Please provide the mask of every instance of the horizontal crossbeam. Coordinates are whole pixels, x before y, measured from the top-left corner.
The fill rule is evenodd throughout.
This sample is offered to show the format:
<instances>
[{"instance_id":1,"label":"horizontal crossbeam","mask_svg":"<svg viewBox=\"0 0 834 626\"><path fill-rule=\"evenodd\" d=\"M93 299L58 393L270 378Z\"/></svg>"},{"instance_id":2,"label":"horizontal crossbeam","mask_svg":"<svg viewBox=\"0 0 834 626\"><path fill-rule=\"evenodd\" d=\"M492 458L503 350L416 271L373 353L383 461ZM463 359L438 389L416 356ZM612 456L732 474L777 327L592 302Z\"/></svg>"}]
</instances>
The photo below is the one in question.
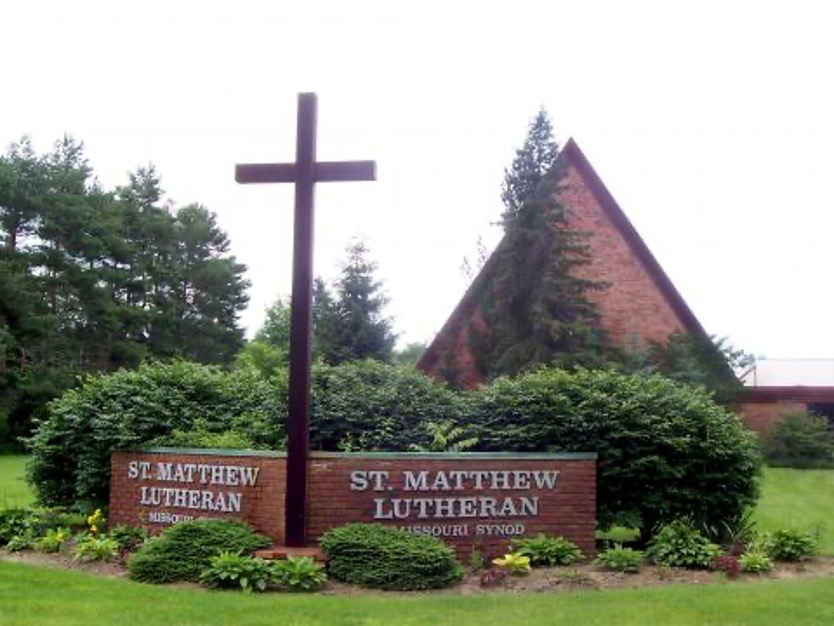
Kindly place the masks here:
<instances>
[{"instance_id":1,"label":"horizontal crossbeam","mask_svg":"<svg viewBox=\"0 0 834 626\"><path fill-rule=\"evenodd\" d=\"M314 164L314 181L319 182L376 181L376 163L372 161L341 161L339 162L319 162ZM235 175L235 181L242 184L259 183L285 183L296 182L297 170L296 164L288 163L286 164L241 164L236 166Z\"/></svg>"}]
</instances>

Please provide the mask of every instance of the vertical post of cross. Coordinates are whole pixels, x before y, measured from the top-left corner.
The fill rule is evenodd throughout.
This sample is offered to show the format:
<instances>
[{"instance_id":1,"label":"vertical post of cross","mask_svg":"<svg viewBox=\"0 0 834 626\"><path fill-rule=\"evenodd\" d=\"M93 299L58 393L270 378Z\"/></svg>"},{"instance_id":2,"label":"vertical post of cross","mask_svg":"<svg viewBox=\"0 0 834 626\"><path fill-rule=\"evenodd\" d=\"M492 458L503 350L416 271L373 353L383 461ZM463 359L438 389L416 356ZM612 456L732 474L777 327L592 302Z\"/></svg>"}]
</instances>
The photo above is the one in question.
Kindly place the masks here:
<instances>
[{"instance_id":1,"label":"vertical post of cross","mask_svg":"<svg viewBox=\"0 0 834 626\"><path fill-rule=\"evenodd\" d=\"M314 195L316 182L339 181L371 181L376 179L376 167L374 161L330 162L316 162L317 97L312 93L301 93L298 100L296 162L287 164L241 164L236 167L236 181L242 183L295 182L295 203L293 249L293 277L291 311L289 389L287 429L288 438L285 516L285 544L291 547L303 546L306 541L307 499L307 469L309 441L312 323L313 242L314 238Z\"/></svg>"}]
</instances>

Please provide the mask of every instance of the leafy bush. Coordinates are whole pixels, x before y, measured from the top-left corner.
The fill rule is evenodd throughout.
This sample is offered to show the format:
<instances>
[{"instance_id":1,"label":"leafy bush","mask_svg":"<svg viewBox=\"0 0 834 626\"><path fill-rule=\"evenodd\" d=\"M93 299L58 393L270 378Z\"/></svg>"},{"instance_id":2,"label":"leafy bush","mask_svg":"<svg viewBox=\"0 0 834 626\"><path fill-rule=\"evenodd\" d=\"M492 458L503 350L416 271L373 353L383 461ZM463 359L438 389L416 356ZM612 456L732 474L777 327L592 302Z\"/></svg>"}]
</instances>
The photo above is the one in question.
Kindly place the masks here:
<instances>
[{"instance_id":1,"label":"leafy bush","mask_svg":"<svg viewBox=\"0 0 834 626\"><path fill-rule=\"evenodd\" d=\"M754 573L760 573L772 570L772 562L765 552L756 550L752 550L742 555L739 559L739 564L742 571Z\"/></svg>"},{"instance_id":2,"label":"leafy bush","mask_svg":"<svg viewBox=\"0 0 834 626\"><path fill-rule=\"evenodd\" d=\"M0 510L0 546L6 545L14 537L24 533L27 528L26 522L29 514L29 510L20 508L13 508Z\"/></svg>"},{"instance_id":3,"label":"leafy bush","mask_svg":"<svg viewBox=\"0 0 834 626\"><path fill-rule=\"evenodd\" d=\"M410 590L440 588L456 583L462 578L464 571L462 566L456 562L453 551L437 539L410 533L400 529L374 524L350 524L330 530L322 537L320 545L328 560L328 571L336 579L367 587L394 590Z\"/></svg>"},{"instance_id":4,"label":"leafy bush","mask_svg":"<svg viewBox=\"0 0 834 626\"><path fill-rule=\"evenodd\" d=\"M606 545L632 543L637 541L640 536L640 529L615 525L605 530L597 530L595 533L595 539L605 543Z\"/></svg>"},{"instance_id":5,"label":"leafy bush","mask_svg":"<svg viewBox=\"0 0 834 626\"><path fill-rule=\"evenodd\" d=\"M37 551L45 553L58 553L64 544L71 536L71 531L66 528L48 529L45 535L39 538L34 542L33 546Z\"/></svg>"},{"instance_id":6,"label":"leafy bush","mask_svg":"<svg viewBox=\"0 0 834 626\"><path fill-rule=\"evenodd\" d=\"M815 555L818 549L817 543L810 533L791 529L779 529L768 536L764 541L766 555L777 561L800 561L805 560Z\"/></svg>"},{"instance_id":7,"label":"leafy bush","mask_svg":"<svg viewBox=\"0 0 834 626\"><path fill-rule=\"evenodd\" d=\"M366 451L408 451L413 446L429 450L435 442L435 435L425 425L443 415L446 428L452 430L462 419L463 397L417 371L412 367L392 366L370 360L333 366L319 364L313 370L312 409L310 440L312 448L325 450Z\"/></svg>"},{"instance_id":8,"label":"leafy bush","mask_svg":"<svg viewBox=\"0 0 834 626\"><path fill-rule=\"evenodd\" d=\"M763 441L763 447L765 456L769 463L778 465L804 467L812 466L817 463L827 466L834 462L834 433L829 432L827 419L812 413L800 412L790 412L773 425Z\"/></svg>"},{"instance_id":9,"label":"leafy bush","mask_svg":"<svg viewBox=\"0 0 834 626\"><path fill-rule=\"evenodd\" d=\"M119 551L119 543L111 537L87 535L77 541L73 549L74 559L82 561L109 561L115 558Z\"/></svg>"},{"instance_id":10,"label":"leafy bush","mask_svg":"<svg viewBox=\"0 0 834 626\"><path fill-rule=\"evenodd\" d=\"M722 555L714 558L710 564L710 568L715 571L723 572L728 578L736 578L740 572L741 566L737 557L730 555Z\"/></svg>"},{"instance_id":11,"label":"leafy bush","mask_svg":"<svg viewBox=\"0 0 834 626\"><path fill-rule=\"evenodd\" d=\"M643 557L643 553L632 548L616 545L599 553L594 561L594 565L603 570L619 572L634 573L639 572Z\"/></svg>"},{"instance_id":12,"label":"leafy bush","mask_svg":"<svg viewBox=\"0 0 834 626\"><path fill-rule=\"evenodd\" d=\"M531 570L531 558L518 552L511 552L501 557L495 558L491 561L495 565L514 575L523 575L528 574Z\"/></svg>"},{"instance_id":13,"label":"leafy bush","mask_svg":"<svg viewBox=\"0 0 834 626\"><path fill-rule=\"evenodd\" d=\"M661 527L655 536L650 541L646 551L646 556L656 564L672 567L695 568L708 568L713 559L721 554L721 550L717 545L712 543L695 528L689 520L679 519Z\"/></svg>"},{"instance_id":14,"label":"leafy bush","mask_svg":"<svg viewBox=\"0 0 834 626\"><path fill-rule=\"evenodd\" d=\"M265 591L271 579L272 575L270 564L264 559L242 555L240 551L234 552L224 551L215 556L211 557L209 567L200 573L200 582L205 586L217 588L241 588L244 592Z\"/></svg>"},{"instance_id":15,"label":"leafy bush","mask_svg":"<svg viewBox=\"0 0 834 626\"><path fill-rule=\"evenodd\" d=\"M5 546L5 549L10 552L15 552L32 549L37 538L32 532L28 530L12 537Z\"/></svg>"},{"instance_id":16,"label":"leafy bush","mask_svg":"<svg viewBox=\"0 0 834 626\"><path fill-rule=\"evenodd\" d=\"M302 591L307 592L314 591L323 586L327 578L323 566L317 563L311 557L297 557L289 556L285 559L277 560L272 563L272 582L282 588L291 591Z\"/></svg>"},{"instance_id":17,"label":"leafy bush","mask_svg":"<svg viewBox=\"0 0 834 626\"><path fill-rule=\"evenodd\" d=\"M201 519L174 525L161 535L146 542L128 561L130 577L139 581L153 583L166 583L180 581L198 582L201 572L209 567L211 558L223 551L238 551L243 554L271 545L271 539L256 533L248 526L240 522L212 519Z\"/></svg>"},{"instance_id":18,"label":"leafy bush","mask_svg":"<svg viewBox=\"0 0 834 626\"><path fill-rule=\"evenodd\" d=\"M148 537L147 531L143 528L136 527L125 525L118 525L108 532L109 537L117 543L119 551L131 550L142 544Z\"/></svg>"},{"instance_id":19,"label":"leafy bush","mask_svg":"<svg viewBox=\"0 0 834 626\"><path fill-rule=\"evenodd\" d=\"M627 517L640 518L644 532L683 515L717 522L734 516L757 501L761 458L755 435L746 430L735 416L713 402L706 392L653 375L581 370L574 372L542 369L513 378L501 378L471 395L470 421L474 426L480 449L527 452L544 451L596 451L598 455L597 503L600 526L605 527Z\"/></svg>"},{"instance_id":20,"label":"leafy bush","mask_svg":"<svg viewBox=\"0 0 834 626\"><path fill-rule=\"evenodd\" d=\"M283 441L284 396L272 385L249 370L228 374L211 367L178 361L142 366L136 371L123 370L108 375L88 376L81 387L67 392L49 405L49 415L28 442L32 455L28 475L41 503L92 506L107 502L110 468L110 454L113 450L134 448L178 430L187 431L200 419L210 432L222 433L234 428L249 435L254 445L267 444L278 447Z\"/></svg>"},{"instance_id":21,"label":"leafy bush","mask_svg":"<svg viewBox=\"0 0 834 626\"><path fill-rule=\"evenodd\" d=\"M529 557L532 566L546 566L567 565L584 557L576 545L563 537L548 537L541 533L535 537L529 538L520 538L513 540L512 545L513 551Z\"/></svg>"}]
</instances>

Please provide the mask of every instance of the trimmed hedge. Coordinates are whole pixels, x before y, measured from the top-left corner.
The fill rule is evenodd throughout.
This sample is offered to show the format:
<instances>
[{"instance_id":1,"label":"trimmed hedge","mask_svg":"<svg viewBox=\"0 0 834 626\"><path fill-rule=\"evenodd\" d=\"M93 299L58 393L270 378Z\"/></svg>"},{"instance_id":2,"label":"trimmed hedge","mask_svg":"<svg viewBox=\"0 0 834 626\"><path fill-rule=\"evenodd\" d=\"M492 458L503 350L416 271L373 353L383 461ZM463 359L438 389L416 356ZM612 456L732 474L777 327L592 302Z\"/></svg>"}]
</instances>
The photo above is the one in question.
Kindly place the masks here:
<instances>
[{"instance_id":1,"label":"trimmed hedge","mask_svg":"<svg viewBox=\"0 0 834 626\"><path fill-rule=\"evenodd\" d=\"M716 526L737 516L757 499L761 460L757 441L731 413L715 404L705 391L653 375L581 370L572 372L544 369L512 378L502 378L474 392L455 392L409 368L368 361L337 366L315 366L310 440L312 449L406 451L415 447L429 449L433 442L426 422L442 419L453 427L465 424L466 435L478 438L474 450L520 452L549 451L596 451L598 455L598 516L601 527L617 522L642 523L644 536L659 523L690 515L696 523ZM107 501L111 450L132 448L173 437L183 446L195 436L195 443L234 441L237 447L248 439L253 447L283 448L286 407L286 375L264 379L251 369L228 373L207 367L180 362L145 366L136 371L87 378L83 387L65 394L50 406L50 415L30 441L32 456L29 475L43 504L82 505L90 509Z\"/></svg>"},{"instance_id":2,"label":"trimmed hedge","mask_svg":"<svg viewBox=\"0 0 834 626\"><path fill-rule=\"evenodd\" d=\"M112 374L86 377L80 389L70 390L49 405L49 418L41 424L28 443L32 456L27 472L41 503L51 505L77 505L90 508L106 503L109 495L110 455L113 450L138 448L150 441L167 436L176 430L189 431L197 422L214 432L233 430L244 432L254 443L278 447L284 439L284 397L279 389L248 370L228 374L216 368L180 361L141 366L137 371L122 370Z\"/></svg>"},{"instance_id":3,"label":"trimmed hedge","mask_svg":"<svg viewBox=\"0 0 834 626\"><path fill-rule=\"evenodd\" d=\"M397 528L373 524L357 524L347 525L331 530L322 537L320 545L328 560L328 571L336 579L366 587L388 590L412 590L442 588L460 582L464 573L463 567L455 560L454 552L438 539L414 534Z\"/></svg>"},{"instance_id":4,"label":"trimmed hedge","mask_svg":"<svg viewBox=\"0 0 834 626\"><path fill-rule=\"evenodd\" d=\"M270 539L253 531L248 525L239 522L214 519L201 519L174 525L158 536L145 543L128 561L129 576L136 581L160 584L182 581L199 582L200 574L211 565L211 558L225 551L249 554L258 549L268 547L273 543Z\"/></svg>"},{"instance_id":5,"label":"trimmed hedge","mask_svg":"<svg viewBox=\"0 0 834 626\"><path fill-rule=\"evenodd\" d=\"M669 522L683 515L714 524L736 517L758 499L761 456L755 436L730 412L714 403L705 391L653 375L581 370L573 372L543 369L511 379L502 377L472 396L471 418L476 425L480 450L543 451L596 451L598 455L598 521L603 528L616 521L641 522L645 535L662 522Z\"/></svg>"}]
</instances>

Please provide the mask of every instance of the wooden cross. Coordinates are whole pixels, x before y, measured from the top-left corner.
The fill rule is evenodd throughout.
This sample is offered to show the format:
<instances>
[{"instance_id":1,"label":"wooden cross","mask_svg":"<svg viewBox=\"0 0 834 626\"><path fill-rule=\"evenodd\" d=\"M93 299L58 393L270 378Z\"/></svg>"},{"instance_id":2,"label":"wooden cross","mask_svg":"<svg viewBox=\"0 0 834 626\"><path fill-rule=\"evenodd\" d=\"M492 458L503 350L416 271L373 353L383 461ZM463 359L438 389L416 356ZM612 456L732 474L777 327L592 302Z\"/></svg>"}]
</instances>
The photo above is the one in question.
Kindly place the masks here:
<instances>
[{"instance_id":1,"label":"wooden cross","mask_svg":"<svg viewBox=\"0 0 834 626\"><path fill-rule=\"evenodd\" d=\"M315 93L300 93L298 100L296 162L281 164L237 164L235 178L238 183L295 183L295 201L290 344L289 398L287 431L288 436L286 502L285 507L285 544L290 547L304 546L306 537L306 518L307 464L309 436L313 262L314 191L316 182L357 181L372 181L376 179L376 166L374 161L316 162L317 99Z\"/></svg>"}]
</instances>

